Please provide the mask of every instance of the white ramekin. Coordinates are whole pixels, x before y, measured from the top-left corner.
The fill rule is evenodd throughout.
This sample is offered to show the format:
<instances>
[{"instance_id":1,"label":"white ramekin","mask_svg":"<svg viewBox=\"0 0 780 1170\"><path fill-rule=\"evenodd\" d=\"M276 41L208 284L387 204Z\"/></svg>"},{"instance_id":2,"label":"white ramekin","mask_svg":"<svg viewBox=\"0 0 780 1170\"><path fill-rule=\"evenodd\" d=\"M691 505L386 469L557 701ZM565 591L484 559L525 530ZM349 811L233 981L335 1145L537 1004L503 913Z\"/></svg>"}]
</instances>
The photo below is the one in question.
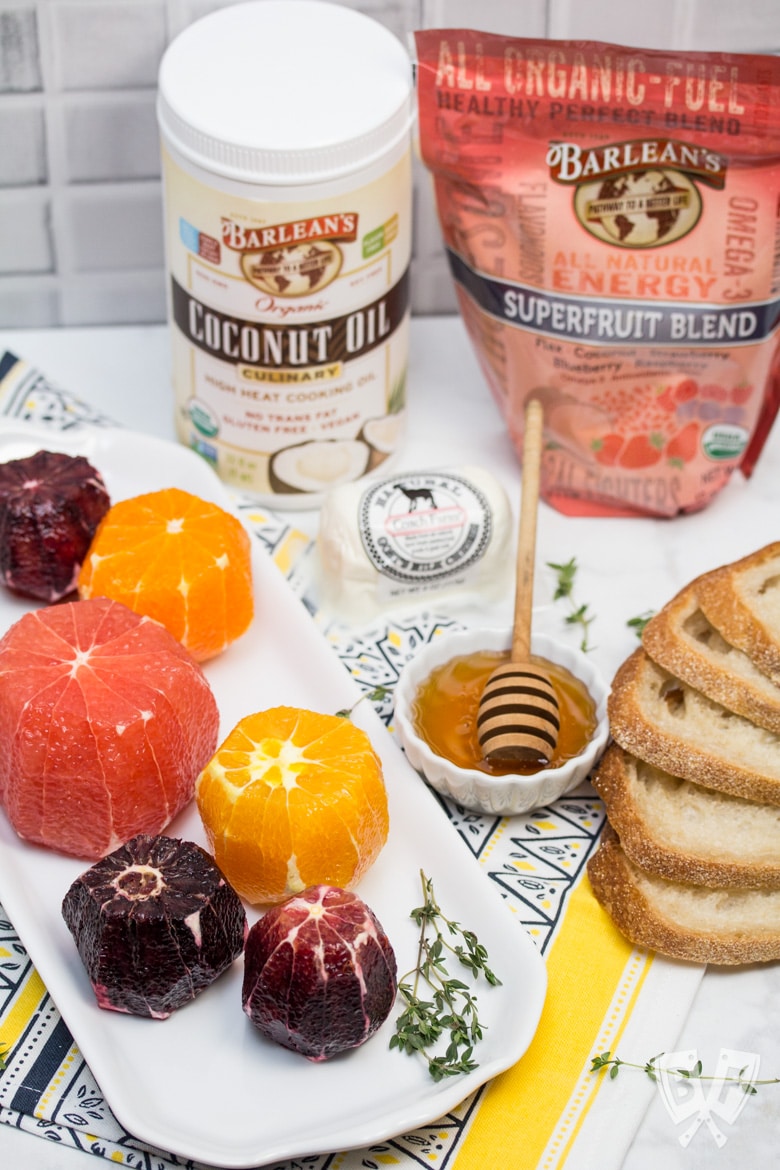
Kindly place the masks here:
<instances>
[{"instance_id":1,"label":"white ramekin","mask_svg":"<svg viewBox=\"0 0 780 1170\"><path fill-rule=\"evenodd\" d=\"M411 715L412 706L418 687L435 668L458 656L481 650L504 650L510 647L511 633L508 629L465 630L442 633L421 648L402 670L395 691L394 729L411 764L436 790L464 807L498 815L515 815L549 804L574 788L586 779L605 749L610 736L606 707L609 690L598 670L586 654L542 634L533 634L531 644L532 653L564 666L584 683L596 704L597 726L583 752L559 766L542 770L532 775L512 774L493 776L475 769L464 769L435 753L415 730Z\"/></svg>"}]
</instances>

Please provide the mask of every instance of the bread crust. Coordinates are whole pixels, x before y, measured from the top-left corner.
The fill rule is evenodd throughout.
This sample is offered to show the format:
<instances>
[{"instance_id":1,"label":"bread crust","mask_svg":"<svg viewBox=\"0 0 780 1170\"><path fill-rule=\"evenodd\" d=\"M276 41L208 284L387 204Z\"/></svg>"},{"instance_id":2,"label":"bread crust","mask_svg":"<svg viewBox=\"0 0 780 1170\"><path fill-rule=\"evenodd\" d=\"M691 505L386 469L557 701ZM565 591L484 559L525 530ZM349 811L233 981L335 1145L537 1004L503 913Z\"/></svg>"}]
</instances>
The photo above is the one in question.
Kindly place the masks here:
<instances>
[{"instance_id":1,"label":"bread crust","mask_svg":"<svg viewBox=\"0 0 780 1170\"><path fill-rule=\"evenodd\" d=\"M636 800L636 775L640 762L614 742L607 750L592 777L592 783L604 802L608 821L619 836L625 854L639 868L667 879L717 888L743 887L780 889L780 842L777 864L756 862L747 857L727 860L715 849L707 856L682 849L659 834L655 826L650 824ZM709 791L702 786L697 786L703 795Z\"/></svg>"},{"instance_id":2,"label":"bread crust","mask_svg":"<svg viewBox=\"0 0 780 1170\"><path fill-rule=\"evenodd\" d=\"M780 805L780 737L774 752L770 733L712 701L656 664L640 646L620 667L615 676L608 702L608 714L613 738L631 754L675 776L760 803ZM686 713L677 719L670 714L669 697L677 695Z\"/></svg>"},{"instance_id":3,"label":"bread crust","mask_svg":"<svg viewBox=\"0 0 780 1170\"><path fill-rule=\"evenodd\" d=\"M677 593L645 627L641 645L617 670L607 705L613 741L591 779L605 803L607 818L600 845L587 867L593 893L631 943L685 961L731 965L780 960L780 845L776 810L780 808L780 540L699 577Z\"/></svg>"},{"instance_id":4,"label":"bread crust","mask_svg":"<svg viewBox=\"0 0 780 1170\"><path fill-rule=\"evenodd\" d=\"M635 945L653 950L668 956L697 963L731 965L772 961L780 958L780 934L757 934L695 930L688 925L682 925L660 911L637 885L635 869L623 850L617 835L608 824L604 829L599 847L587 864L587 873L594 895L626 938ZM664 882L663 878L654 878L654 882Z\"/></svg>"},{"instance_id":5,"label":"bread crust","mask_svg":"<svg viewBox=\"0 0 780 1170\"><path fill-rule=\"evenodd\" d=\"M743 651L725 640L721 631L715 627L702 609L699 593L707 590L715 572L701 576L685 587L648 622L643 631L642 645L656 663L721 705L780 736L780 687L761 671Z\"/></svg>"},{"instance_id":6,"label":"bread crust","mask_svg":"<svg viewBox=\"0 0 780 1170\"><path fill-rule=\"evenodd\" d=\"M756 611L753 604L762 591L762 583L768 577L780 576L780 542L773 542L738 560L713 571L702 579L698 588L699 602L704 613L727 641L741 650L766 674L776 683L780 684L780 630L767 625Z\"/></svg>"}]
</instances>

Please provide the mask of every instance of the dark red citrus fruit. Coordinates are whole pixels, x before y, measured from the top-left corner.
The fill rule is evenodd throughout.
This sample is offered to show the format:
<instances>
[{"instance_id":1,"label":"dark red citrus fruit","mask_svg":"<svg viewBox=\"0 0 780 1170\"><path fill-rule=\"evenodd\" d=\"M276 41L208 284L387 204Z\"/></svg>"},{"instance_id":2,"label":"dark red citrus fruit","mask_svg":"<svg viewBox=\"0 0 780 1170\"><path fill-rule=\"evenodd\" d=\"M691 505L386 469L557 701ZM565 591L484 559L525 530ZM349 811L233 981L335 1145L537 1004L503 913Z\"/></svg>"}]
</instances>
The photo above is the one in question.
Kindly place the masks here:
<instances>
[{"instance_id":1,"label":"dark red citrus fruit","mask_svg":"<svg viewBox=\"0 0 780 1170\"><path fill-rule=\"evenodd\" d=\"M68 854L92 859L101 857L138 833L159 833L193 797L195 780L217 747L219 716L216 701L203 672L186 649L162 626L105 597L46 607L22 616L0 640L0 800L15 831L23 838Z\"/></svg>"},{"instance_id":2,"label":"dark red citrus fruit","mask_svg":"<svg viewBox=\"0 0 780 1170\"><path fill-rule=\"evenodd\" d=\"M139 835L86 870L70 887L62 903L63 917L74 938L100 1007L158 1019L164 1018L194 998L224 972L243 949L247 925L241 901L206 851L193 842L162 836Z\"/></svg>"},{"instance_id":3,"label":"dark red citrus fruit","mask_svg":"<svg viewBox=\"0 0 780 1170\"><path fill-rule=\"evenodd\" d=\"M5 585L16 593L49 603L57 601L75 589L79 572L99 523L110 507L110 499L101 475L84 457L42 450L29 457L0 463L0 574Z\"/></svg>"},{"instance_id":4,"label":"dark red citrus fruit","mask_svg":"<svg viewBox=\"0 0 780 1170\"><path fill-rule=\"evenodd\" d=\"M250 930L246 944L242 1001L246 1014L265 1037L318 1062L365 1043L382 1024L392 1008L398 986L395 954L374 913L358 896L337 887L322 885L311 887L268 911Z\"/></svg>"}]
</instances>

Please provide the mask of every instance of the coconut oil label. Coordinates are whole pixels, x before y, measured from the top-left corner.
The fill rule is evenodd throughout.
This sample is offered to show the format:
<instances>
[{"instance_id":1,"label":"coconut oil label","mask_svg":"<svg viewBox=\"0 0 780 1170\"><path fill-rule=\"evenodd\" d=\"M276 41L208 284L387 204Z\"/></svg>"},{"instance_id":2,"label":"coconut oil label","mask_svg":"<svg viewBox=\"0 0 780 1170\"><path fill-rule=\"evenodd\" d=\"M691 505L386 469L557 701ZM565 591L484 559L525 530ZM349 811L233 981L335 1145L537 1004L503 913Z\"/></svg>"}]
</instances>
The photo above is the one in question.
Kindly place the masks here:
<instances>
[{"instance_id":1,"label":"coconut oil label","mask_svg":"<svg viewBox=\"0 0 780 1170\"><path fill-rule=\"evenodd\" d=\"M392 456L403 436L409 325L410 163L408 155L378 179L348 193L304 203L250 199L233 183L236 193L205 187L167 154L164 160L177 427L179 438L209 460L226 483L290 507L318 503L326 490L364 475Z\"/></svg>"}]
</instances>

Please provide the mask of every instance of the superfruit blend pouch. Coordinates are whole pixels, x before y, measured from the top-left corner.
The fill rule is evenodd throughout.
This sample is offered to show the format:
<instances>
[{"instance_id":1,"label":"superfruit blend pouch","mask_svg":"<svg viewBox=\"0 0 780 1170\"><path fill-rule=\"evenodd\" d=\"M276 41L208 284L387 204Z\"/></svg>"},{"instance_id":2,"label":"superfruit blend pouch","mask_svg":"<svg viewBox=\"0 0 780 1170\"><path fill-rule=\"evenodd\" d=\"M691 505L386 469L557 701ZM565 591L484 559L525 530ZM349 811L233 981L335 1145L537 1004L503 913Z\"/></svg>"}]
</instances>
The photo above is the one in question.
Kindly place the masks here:
<instances>
[{"instance_id":1,"label":"superfruit blend pouch","mask_svg":"<svg viewBox=\"0 0 780 1170\"><path fill-rule=\"evenodd\" d=\"M520 449L524 401L534 393L546 411L542 498L567 515L666 516L702 509L724 486L736 467L749 477L772 425L780 399L780 218L780 59L769 56L662 52L597 43L517 39L473 31L436 29L416 33L420 152L433 177L440 222L462 315L490 389L501 406L514 442Z\"/></svg>"}]
</instances>

